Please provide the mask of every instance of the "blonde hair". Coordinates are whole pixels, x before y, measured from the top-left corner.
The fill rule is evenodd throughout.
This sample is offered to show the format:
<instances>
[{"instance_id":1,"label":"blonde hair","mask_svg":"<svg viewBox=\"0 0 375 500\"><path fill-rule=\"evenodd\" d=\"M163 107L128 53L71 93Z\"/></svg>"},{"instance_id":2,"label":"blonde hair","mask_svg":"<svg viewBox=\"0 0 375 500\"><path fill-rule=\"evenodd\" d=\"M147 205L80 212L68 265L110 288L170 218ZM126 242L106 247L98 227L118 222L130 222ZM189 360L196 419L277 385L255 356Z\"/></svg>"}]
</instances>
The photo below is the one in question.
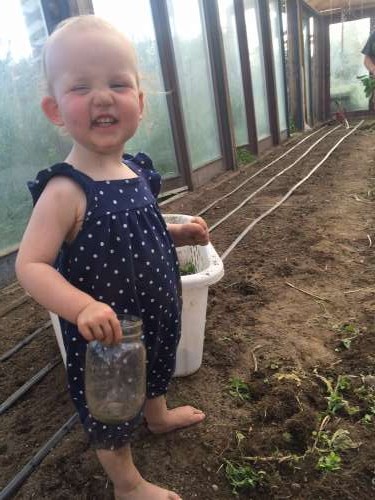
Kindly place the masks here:
<instances>
[{"instance_id":1,"label":"blonde hair","mask_svg":"<svg viewBox=\"0 0 375 500\"><path fill-rule=\"evenodd\" d=\"M52 88L47 59L48 55L48 52L56 41L62 36L66 36L70 30L77 29L92 28L104 31L109 31L113 33L116 33L126 41L128 42L130 48L131 48L134 59L136 70L137 85L139 86L140 82L140 77L138 67L138 59L133 45L123 32L120 31L110 23L104 19L92 14L84 15L70 17L62 21L56 26L51 34L45 42L42 53L42 71L48 92L52 93Z\"/></svg>"}]
</instances>

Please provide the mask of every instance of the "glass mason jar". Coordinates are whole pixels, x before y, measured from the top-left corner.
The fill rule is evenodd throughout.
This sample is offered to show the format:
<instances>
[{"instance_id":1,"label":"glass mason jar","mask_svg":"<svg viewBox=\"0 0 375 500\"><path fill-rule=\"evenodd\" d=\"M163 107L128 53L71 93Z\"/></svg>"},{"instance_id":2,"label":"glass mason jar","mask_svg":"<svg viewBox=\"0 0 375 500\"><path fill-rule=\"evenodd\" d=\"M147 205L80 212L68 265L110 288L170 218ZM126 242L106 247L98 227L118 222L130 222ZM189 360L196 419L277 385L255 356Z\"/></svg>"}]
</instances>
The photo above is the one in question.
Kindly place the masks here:
<instances>
[{"instance_id":1,"label":"glass mason jar","mask_svg":"<svg viewBox=\"0 0 375 500\"><path fill-rule=\"evenodd\" d=\"M91 414L98 420L105 423L114 424L130 420L136 416L144 404L146 388L146 353L142 338L142 320L136 316L126 315L118 315L123 333L123 339L117 345L107 346L98 341L93 341L88 344L86 354L85 387L87 404Z\"/></svg>"}]
</instances>

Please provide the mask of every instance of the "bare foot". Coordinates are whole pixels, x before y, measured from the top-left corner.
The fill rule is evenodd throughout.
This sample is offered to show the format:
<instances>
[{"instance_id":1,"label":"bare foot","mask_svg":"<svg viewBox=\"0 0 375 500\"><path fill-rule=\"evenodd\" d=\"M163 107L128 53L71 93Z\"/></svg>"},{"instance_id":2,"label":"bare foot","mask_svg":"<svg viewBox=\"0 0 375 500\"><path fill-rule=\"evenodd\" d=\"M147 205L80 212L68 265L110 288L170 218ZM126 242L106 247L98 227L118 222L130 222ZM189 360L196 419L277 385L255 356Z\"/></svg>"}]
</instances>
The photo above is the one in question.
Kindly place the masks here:
<instances>
[{"instance_id":1,"label":"bare foot","mask_svg":"<svg viewBox=\"0 0 375 500\"><path fill-rule=\"evenodd\" d=\"M197 424L203 421L206 415L202 411L190 406L183 406L172 409L166 410L161 418L152 419L148 419L147 422L148 427L151 432L157 434L170 432L182 428Z\"/></svg>"},{"instance_id":2,"label":"bare foot","mask_svg":"<svg viewBox=\"0 0 375 500\"><path fill-rule=\"evenodd\" d=\"M182 498L177 494L173 492L159 487L142 479L135 488L127 492L120 492L119 490L115 490L115 500L182 500Z\"/></svg>"}]
</instances>

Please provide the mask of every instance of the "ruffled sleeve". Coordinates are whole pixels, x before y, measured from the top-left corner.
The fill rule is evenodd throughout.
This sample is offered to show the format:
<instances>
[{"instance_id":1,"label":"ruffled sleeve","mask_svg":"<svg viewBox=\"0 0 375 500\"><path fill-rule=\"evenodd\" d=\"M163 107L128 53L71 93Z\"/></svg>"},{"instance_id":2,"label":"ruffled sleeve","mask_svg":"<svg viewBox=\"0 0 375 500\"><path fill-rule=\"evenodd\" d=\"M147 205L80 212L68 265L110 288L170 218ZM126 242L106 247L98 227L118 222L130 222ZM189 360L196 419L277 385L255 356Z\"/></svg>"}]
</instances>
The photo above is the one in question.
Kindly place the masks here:
<instances>
[{"instance_id":1,"label":"ruffled sleeve","mask_svg":"<svg viewBox=\"0 0 375 500\"><path fill-rule=\"evenodd\" d=\"M27 183L27 185L31 193L34 205L36 204L47 184L54 176L63 176L68 177L78 183L85 193L88 200L91 198L91 184L88 177L74 169L71 165L65 163L58 163L44 170L42 170L37 174L36 179Z\"/></svg>"},{"instance_id":2,"label":"ruffled sleeve","mask_svg":"<svg viewBox=\"0 0 375 500\"><path fill-rule=\"evenodd\" d=\"M161 177L159 173L155 170L153 163L151 159L146 153L141 152L134 156L128 154L124 154L123 158L126 162L131 161L137 169L138 173L142 175L145 179L149 185L151 191L155 198L159 195L161 187Z\"/></svg>"}]
</instances>

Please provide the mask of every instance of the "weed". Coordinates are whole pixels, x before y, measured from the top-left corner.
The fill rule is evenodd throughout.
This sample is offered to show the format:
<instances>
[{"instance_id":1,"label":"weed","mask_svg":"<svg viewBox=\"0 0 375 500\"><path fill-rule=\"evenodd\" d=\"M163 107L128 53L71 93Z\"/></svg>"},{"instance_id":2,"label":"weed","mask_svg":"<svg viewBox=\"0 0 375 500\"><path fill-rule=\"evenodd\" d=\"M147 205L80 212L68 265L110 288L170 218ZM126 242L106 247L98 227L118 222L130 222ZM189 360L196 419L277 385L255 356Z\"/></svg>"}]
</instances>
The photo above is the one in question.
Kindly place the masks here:
<instances>
[{"instance_id":1,"label":"weed","mask_svg":"<svg viewBox=\"0 0 375 500\"><path fill-rule=\"evenodd\" d=\"M321 456L318 461L317 466L318 469L323 471L326 472L331 472L335 471L340 470L341 466L341 458L336 452L332 451L327 455Z\"/></svg>"},{"instance_id":2,"label":"weed","mask_svg":"<svg viewBox=\"0 0 375 500\"><path fill-rule=\"evenodd\" d=\"M325 383L328 393L328 397L326 397L328 404L326 412L330 415L334 415L340 410L344 409L348 415L352 415L359 412L359 408L355 406L350 406L349 402L343 397L342 391L349 389L351 385L349 378L345 376L339 375L335 386L331 380L319 375L316 372L316 376Z\"/></svg>"},{"instance_id":3,"label":"weed","mask_svg":"<svg viewBox=\"0 0 375 500\"><path fill-rule=\"evenodd\" d=\"M225 460L225 473L226 477L233 489L233 492L236 496L240 490L248 489L253 488L262 483L265 477L265 472L261 471L257 472L251 467L246 465L246 466L241 465Z\"/></svg>"},{"instance_id":4,"label":"weed","mask_svg":"<svg viewBox=\"0 0 375 500\"><path fill-rule=\"evenodd\" d=\"M363 423L367 425L371 425L373 422L373 415L369 414L366 413L363 417L362 420Z\"/></svg>"},{"instance_id":5,"label":"weed","mask_svg":"<svg viewBox=\"0 0 375 500\"><path fill-rule=\"evenodd\" d=\"M325 453L333 451L337 452L346 450L351 449L357 448L362 444L353 441L350 436L349 431L340 428L331 435L331 431L325 431L321 432L319 436L318 445L316 449L321 453Z\"/></svg>"},{"instance_id":6,"label":"weed","mask_svg":"<svg viewBox=\"0 0 375 500\"><path fill-rule=\"evenodd\" d=\"M242 380L242 379L237 378L234 378L230 379L229 393L232 397L237 398L238 398L243 401L246 401L250 400L251 395L250 394L250 389L247 383Z\"/></svg>"},{"instance_id":7,"label":"weed","mask_svg":"<svg viewBox=\"0 0 375 500\"><path fill-rule=\"evenodd\" d=\"M363 401L366 407L365 410L365 414L362 419L363 423L368 425L373 423L375 415L375 388L371 386L370 387L362 386L355 390L356 395Z\"/></svg>"},{"instance_id":8,"label":"weed","mask_svg":"<svg viewBox=\"0 0 375 500\"><path fill-rule=\"evenodd\" d=\"M349 323L344 323L340 325L334 325L333 328L335 330L340 334L345 335L345 337L340 339L340 346L344 348L345 349L350 349L352 341L357 338L360 332L359 328L354 325L355 324ZM337 352L341 349L336 349Z\"/></svg>"},{"instance_id":9,"label":"weed","mask_svg":"<svg viewBox=\"0 0 375 500\"><path fill-rule=\"evenodd\" d=\"M246 147L242 147L237 149L237 162L239 166L243 166L253 162L255 159L255 157Z\"/></svg>"},{"instance_id":10,"label":"weed","mask_svg":"<svg viewBox=\"0 0 375 500\"><path fill-rule=\"evenodd\" d=\"M235 431L235 435L237 443L237 447L240 448L241 442L245 439L245 435L241 432L239 431Z\"/></svg>"},{"instance_id":11,"label":"weed","mask_svg":"<svg viewBox=\"0 0 375 500\"><path fill-rule=\"evenodd\" d=\"M289 119L289 130L290 134L291 134L295 133L297 129L296 126L294 119L291 116Z\"/></svg>"}]
</instances>

